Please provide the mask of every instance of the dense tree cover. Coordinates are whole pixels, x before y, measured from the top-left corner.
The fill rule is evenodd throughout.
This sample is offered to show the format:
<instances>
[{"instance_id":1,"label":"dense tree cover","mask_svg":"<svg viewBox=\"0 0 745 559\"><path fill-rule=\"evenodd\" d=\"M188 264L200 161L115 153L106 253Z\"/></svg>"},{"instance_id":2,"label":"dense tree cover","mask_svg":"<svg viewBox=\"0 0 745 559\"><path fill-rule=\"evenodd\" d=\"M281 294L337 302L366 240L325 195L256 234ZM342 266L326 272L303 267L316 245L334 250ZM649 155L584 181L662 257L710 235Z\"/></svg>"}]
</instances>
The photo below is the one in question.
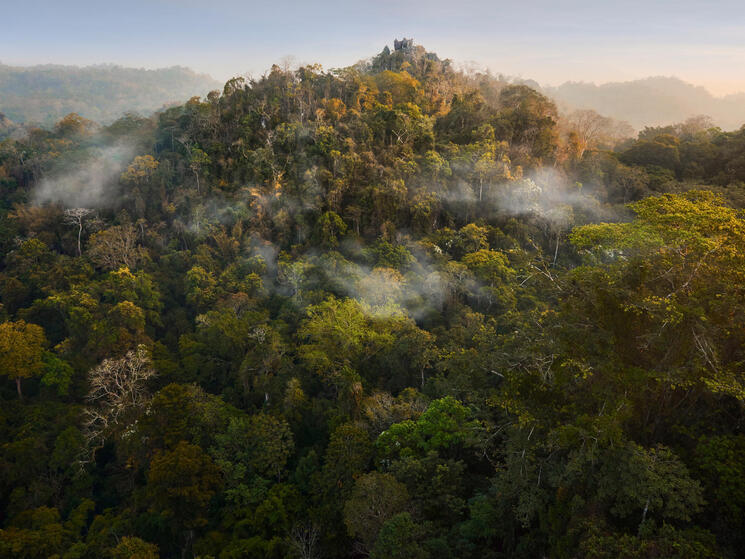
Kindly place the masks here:
<instances>
[{"instance_id":1,"label":"dense tree cover","mask_svg":"<svg viewBox=\"0 0 745 559\"><path fill-rule=\"evenodd\" d=\"M352 67L327 72L316 66L271 70L257 81L231 80L223 89L146 119L130 115L102 129L73 114L51 129L0 142L0 302L0 558L313 557L489 558L734 557L740 553L745 526L744 346L745 222L742 212L744 131L722 132L700 119L667 129L645 129L636 140L617 143L613 124L594 114L559 115L552 101L526 86L505 83L487 75L465 75L420 47L405 44Z\"/></svg>"},{"instance_id":2,"label":"dense tree cover","mask_svg":"<svg viewBox=\"0 0 745 559\"><path fill-rule=\"evenodd\" d=\"M218 85L212 78L182 67L176 67L148 70L141 68L129 68L113 65L98 65L83 67L55 65L43 65L28 67L11 66L0 64L0 111L17 124L32 124L50 126L71 112L79 113L98 122L108 124L119 118L127 111L137 111L147 115L167 105L197 94L203 94ZM2 136L2 117L0 117L0 136Z\"/></svg>"}]
</instances>

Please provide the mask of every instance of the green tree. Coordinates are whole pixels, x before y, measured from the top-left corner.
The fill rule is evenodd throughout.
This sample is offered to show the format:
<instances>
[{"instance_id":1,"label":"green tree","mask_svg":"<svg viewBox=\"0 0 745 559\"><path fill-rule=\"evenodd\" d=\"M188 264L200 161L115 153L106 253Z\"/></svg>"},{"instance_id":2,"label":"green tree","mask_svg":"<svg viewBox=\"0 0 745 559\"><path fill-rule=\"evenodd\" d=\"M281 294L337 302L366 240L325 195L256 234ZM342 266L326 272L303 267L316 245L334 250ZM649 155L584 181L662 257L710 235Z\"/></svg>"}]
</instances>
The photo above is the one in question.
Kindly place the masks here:
<instances>
[{"instance_id":1,"label":"green tree","mask_svg":"<svg viewBox=\"0 0 745 559\"><path fill-rule=\"evenodd\" d=\"M385 522L380 530L370 556L373 559L428 559L430 555L417 540L422 530L421 525L417 524L409 512L403 512L394 516Z\"/></svg>"},{"instance_id":2,"label":"green tree","mask_svg":"<svg viewBox=\"0 0 745 559\"><path fill-rule=\"evenodd\" d=\"M19 399L23 398L21 387L21 379L30 378L40 375L43 371L44 365L43 361L44 349L47 342L44 331L40 326L20 320L15 322L7 322L0 324L0 370L4 376L15 380Z\"/></svg>"},{"instance_id":3,"label":"green tree","mask_svg":"<svg viewBox=\"0 0 745 559\"><path fill-rule=\"evenodd\" d=\"M216 445L212 452L217 465L222 469L226 482L226 496L240 504L250 498L249 487L258 482L253 478L257 477L280 482L287 462L293 450L293 438L288 423L282 419L264 413L260 413L247 418L234 418L229 421L226 432L215 436Z\"/></svg>"},{"instance_id":4,"label":"green tree","mask_svg":"<svg viewBox=\"0 0 745 559\"><path fill-rule=\"evenodd\" d=\"M197 187L197 192L201 193L199 175L203 173L203 169L211 163L209 155L201 149L193 147L190 151L189 163L189 167L194 174Z\"/></svg>"},{"instance_id":5,"label":"green tree","mask_svg":"<svg viewBox=\"0 0 745 559\"><path fill-rule=\"evenodd\" d=\"M159 559L158 546L144 541L137 537L128 536L124 536L118 545L113 549L112 554L113 559Z\"/></svg>"},{"instance_id":6,"label":"green tree","mask_svg":"<svg viewBox=\"0 0 745 559\"><path fill-rule=\"evenodd\" d=\"M153 509L166 517L172 519L178 526L190 531L205 525L207 521L206 515L209 502L221 485L219 470L209 456L198 446L182 441L171 450L156 452L147 471L147 486Z\"/></svg>"},{"instance_id":7,"label":"green tree","mask_svg":"<svg viewBox=\"0 0 745 559\"><path fill-rule=\"evenodd\" d=\"M408 500L408 493L406 487L389 474L382 474L378 472L371 472L358 478L349 498L344 505L344 521L349 533L363 542L367 549L371 549L383 524L390 518L403 510Z\"/></svg>"}]
</instances>

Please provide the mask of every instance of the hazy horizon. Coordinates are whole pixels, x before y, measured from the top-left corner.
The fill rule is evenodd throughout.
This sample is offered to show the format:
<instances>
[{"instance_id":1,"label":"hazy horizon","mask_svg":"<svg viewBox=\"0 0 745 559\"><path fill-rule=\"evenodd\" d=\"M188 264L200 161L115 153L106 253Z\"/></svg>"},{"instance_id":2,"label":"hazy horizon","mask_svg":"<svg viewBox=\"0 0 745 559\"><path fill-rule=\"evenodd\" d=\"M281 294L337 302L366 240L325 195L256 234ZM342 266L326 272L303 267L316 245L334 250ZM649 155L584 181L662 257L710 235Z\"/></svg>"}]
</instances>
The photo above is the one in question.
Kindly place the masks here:
<instances>
[{"instance_id":1,"label":"hazy horizon","mask_svg":"<svg viewBox=\"0 0 745 559\"><path fill-rule=\"evenodd\" d=\"M223 76L217 77L208 71L203 71L183 63L177 63L165 66L139 65L130 65L105 61L87 64L45 62L34 64L12 64L0 59L0 66L16 68L31 69L39 67L52 66L74 68L118 67L128 69L152 71L165 70L172 68L183 68L212 79L219 83L223 83L234 77L247 76L258 77L270 69L272 64L281 64L286 60L291 60L293 67L312 61L300 61L293 55L287 55L280 59L270 62L262 72L240 72L228 73ZM555 82L546 82L538 80L531 76L520 74L513 75L497 71L486 66L476 66L474 61L468 61L452 60L456 68L469 68L474 67L480 71L489 71L495 74L501 74L510 79L518 80L535 81L543 88L550 89L556 89L569 83L584 84L601 87L615 84L658 79L677 79L696 87L702 87L715 98L722 98L734 95L745 94L745 88L721 93L717 93L705 85L686 80L675 75L647 75L623 80L617 79L605 81L579 80L569 78ZM358 59L343 65L322 65L325 70L352 65L362 59ZM392 48L393 41L386 45ZM373 57L375 53L363 58Z\"/></svg>"},{"instance_id":2,"label":"hazy horizon","mask_svg":"<svg viewBox=\"0 0 745 559\"><path fill-rule=\"evenodd\" d=\"M600 5L584 0L573 0L558 6L544 0L503 5L477 0L465 0L456 6L444 1L421 2L381 0L375 3L328 0L311 4L280 0L270 4L217 0L206 5L192 0L136 0L108 5L105 12L91 0L58 3L47 0L10 1L5 10L5 32L0 38L0 63L15 66L54 64L83 66L105 64L152 69L179 65L207 74L222 82L237 75L260 75L272 65L290 56L298 63L320 63L326 68L346 66L375 54L395 38L410 37L428 49L456 62L557 87L568 80L599 84L632 80L655 76L673 76L692 84L702 86L717 96L745 91L745 77L732 71L745 66L745 47L740 40L745 29L745 7L735 1L721 0L708 3L628 0L611 5Z\"/></svg>"}]
</instances>

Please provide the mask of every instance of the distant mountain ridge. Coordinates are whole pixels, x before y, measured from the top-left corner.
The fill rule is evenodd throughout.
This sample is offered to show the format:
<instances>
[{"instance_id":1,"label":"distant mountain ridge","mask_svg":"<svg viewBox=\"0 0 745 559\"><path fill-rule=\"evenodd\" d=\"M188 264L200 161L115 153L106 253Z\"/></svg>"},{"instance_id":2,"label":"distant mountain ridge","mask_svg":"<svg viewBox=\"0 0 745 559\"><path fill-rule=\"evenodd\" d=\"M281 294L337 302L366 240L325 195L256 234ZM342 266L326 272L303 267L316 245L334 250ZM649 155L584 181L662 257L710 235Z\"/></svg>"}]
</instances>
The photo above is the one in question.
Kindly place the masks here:
<instances>
[{"instance_id":1,"label":"distant mountain ridge","mask_svg":"<svg viewBox=\"0 0 745 559\"><path fill-rule=\"evenodd\" d=\"M0 111L15 123L34 124L49 126L67 114L75 112L86 118L105 124L114 121L126 112L150 113L167 104L184 101L195 95L204 95L214 89L222 89L222 84L211 77L180 66L151 70L110 65L101 65L82 67L74 66L46 65L27 67L0 65Z\"/></svg>"},{"instance_id":2,"label":"distant mountain ridge","mask_svg":"<svg viewBox=\"0 0 745 559\"><path fill-rule=\"evenodd\" d=\"M199 74L188 68L180 66L151 70L110 65L79 66L45 65L18 67L0 64L0 113L16 124L33 124L49 127L71 112L106 125L128 112L149 114L169 104L182 102L196 95L203 96L213 89L222 89L222 83L205 74ZM726 130L739 129L745 122L745 92L717 97L701 86L696 86L674 77L651 77L632 81L600 84L568 81L558 86L542 86L531 80L519 80L554 99L562 110L592 109L603 115L627 122L637 129L680 122L692 116L704 114L710 116L715 124Z\"/></svg>"},{"instance_id":3,"label":"distant mountain ridge","mask_svg":"<svg viewBox=\"0 0 745 559\"><path fill-rule=\"evenodd\" d=\"M726 130L739 129L745 122L745 92L717 98L702 86L696 86L674 77L650 77L645 79L623 82L613 82L600 85L583 82L568 82L556 87L547 86L541 88L545 93L553 98L559 105L574 109L592 109L604 115L628 122L637 129L646 126L665 125L680 122L692 116L704 114L710 116L715 124Z\"/></svg>"}]
</instances>

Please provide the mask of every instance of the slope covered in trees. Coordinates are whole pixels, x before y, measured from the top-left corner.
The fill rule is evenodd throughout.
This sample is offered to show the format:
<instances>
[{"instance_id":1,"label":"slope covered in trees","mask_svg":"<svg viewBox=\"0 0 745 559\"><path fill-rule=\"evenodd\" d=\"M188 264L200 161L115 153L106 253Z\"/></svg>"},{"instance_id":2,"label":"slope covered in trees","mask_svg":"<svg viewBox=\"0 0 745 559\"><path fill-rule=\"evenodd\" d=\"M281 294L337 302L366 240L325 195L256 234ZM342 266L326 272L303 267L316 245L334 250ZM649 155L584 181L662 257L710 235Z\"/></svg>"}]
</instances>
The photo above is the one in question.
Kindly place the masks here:
<instances>
[{"instance_id":1,"label":"slope covered in trees","mask_svg":"<svg viewBox=\"0 0 745 559\"><path fill-rule=\"evenodd\" d=\"M404 44L355 66L329 71L313 65L286 71L275 66L258 80L230 80L222 90L146 118L129 115L102 129L77 115L0 143L0 399L0 558L270 557L481 558L737 557L743 545L745 497L744 379L745 131L723 132L701 118L663 129L646 128L637 139L620 142L613 125L593 112L560 117L550 99L526 86L506 84L486 75L464 75L419 46Z\"/></svg>"},{"instance_id":2,"label":"slope covered in trees","mask_svg":"<svg viewBox=\"0 0 745 559\"><path fill-rule=\"evenodd\" d=\"M150 70L103 65L85 67L50 65L23 67L0 65L0 111L14 122L50 126L69 113L76 113L100 123L109 124L127 112L151 113L167 104L181 102L195 95L202 95L220 85L208 76L197 74L186 68L178 67Z\"/></svg>"},{"instance_id":3,"label":"slope covered in trees","mask_svg":"<svg viewBox=\"0 0 745 559\"><path fill-rule=\"evenodd\" d=\"M567 82L559 86L544 88L544 92L562 105L583 109L591 109L619 120L626 121L638 128L650 125L668 125L701 114L709 115L717 125L726 129L739 128L745 121L745 92L718 97L713 95L703 87L690 84L673 77L651 77L645 79L596 85L592 83Z\"/></svg>"}]
</instances>

